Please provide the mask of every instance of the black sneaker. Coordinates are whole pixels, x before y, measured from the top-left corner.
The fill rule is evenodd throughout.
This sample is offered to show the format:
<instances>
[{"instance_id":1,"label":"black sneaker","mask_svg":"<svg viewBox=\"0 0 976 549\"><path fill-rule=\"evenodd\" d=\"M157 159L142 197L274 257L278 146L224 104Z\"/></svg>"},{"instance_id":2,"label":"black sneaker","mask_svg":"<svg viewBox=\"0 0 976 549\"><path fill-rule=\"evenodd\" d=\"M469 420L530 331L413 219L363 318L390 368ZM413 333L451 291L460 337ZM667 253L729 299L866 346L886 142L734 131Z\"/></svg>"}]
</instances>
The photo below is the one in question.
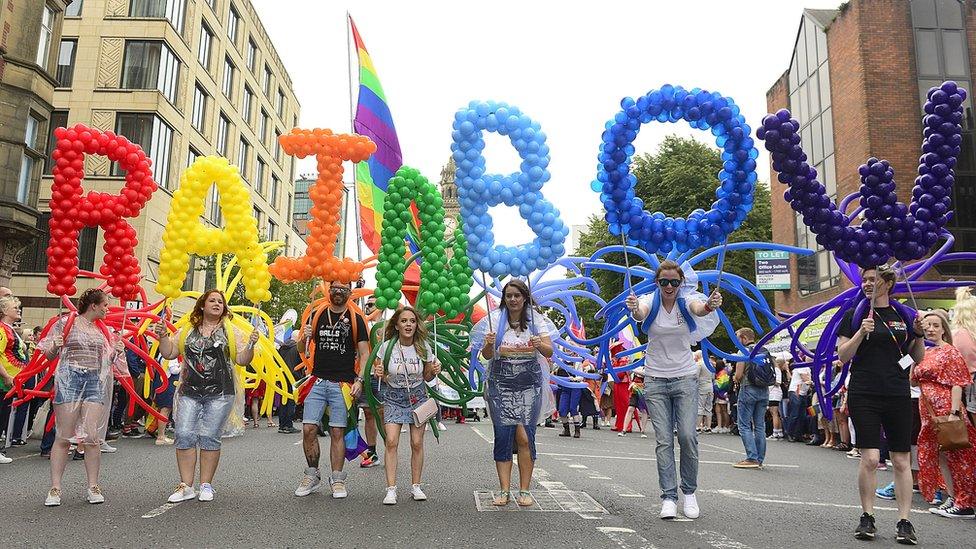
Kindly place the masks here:
<instances>
[{"instance_id":1,"label":"black sneaker","mask_svg":"<svg viewBox=\"0 0 976 549\"><path fill-rule=\"evenodd\" d=\"M903 519L898 522L896 527L897 529L896 541L901 544L910 545L918 545L918 540L914 528L911 522L905 519Z\"/></svg>"},{"instance_id":2,"label":"black sneaker","mask_svg":"<svg viewBox=\"0 0 976 549\"><path fill-rule=\"evenodd\" d=\"M855 531L855 538L861 540L873 540L876 534L875 517L867 513L863 513L860 518L860 522Z\"/></svg>"},{"instance_id":3,"label":"black sneaker","mask_svg":"<svg viewBox=\"0 0 976 549\"><path fill-rule=\"evenodd\" d=\"M85 455L84 452L79 452L76 448L72 456L72 460L76 461L83 460L85 459Z\"/></svg>"},{"instance_id":4,"label":"black sneaker","mask_svg":"<svg viewBox=\"0 0 976 549\"><path fill-rule=\"evenodd\" d=\"M972 507L964 508L953 505L947 508L939 510L936 514L946 517L953 518L971 519L976 518L976 512Z\"/></svg>"}]
</instances>

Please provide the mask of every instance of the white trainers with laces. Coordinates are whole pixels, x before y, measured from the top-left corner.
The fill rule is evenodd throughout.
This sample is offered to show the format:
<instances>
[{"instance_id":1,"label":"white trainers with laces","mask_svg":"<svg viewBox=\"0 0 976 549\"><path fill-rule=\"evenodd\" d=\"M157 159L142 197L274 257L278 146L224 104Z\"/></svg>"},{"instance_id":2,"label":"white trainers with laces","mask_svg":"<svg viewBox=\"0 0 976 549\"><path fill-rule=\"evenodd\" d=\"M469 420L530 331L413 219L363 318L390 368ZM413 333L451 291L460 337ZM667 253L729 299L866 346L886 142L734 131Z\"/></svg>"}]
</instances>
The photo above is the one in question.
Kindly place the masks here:
<instances>
[{"instance_id":1,"label":"white trainers with laces","mask_svg":"<svg viewBox=\"0 0 976 549\"><path fill-rule=\"evenodd\" d=\"M205 502L209 502L214 500L215 491L210 483L201 483L199 492L198 501Z\"/></svg>"},{"instance_id":2,"label":"white trainers with laces","mask_svg":"<svg viewBox=\"0 0 976 549\"><path fill-rule=\"evenodd\" d=\"M91 504L100 504L105 502L105 498L101 491L99 486L95 485L87 489L87 501Z\"/></svg>"},{"instance_id":3,"label":"white trainers with laces","mask_svg":"<svg viewBox=\"0 0 976 549\"><path fill-rule=\"evenodd\" d=\"M105 441L100 442L100 453L113 453L117 452L117 448L110 445Z\"/></svg>"},{"instance_id":4,"label":"white trainers with laces","mask_svg":"<svg viewBox=\"0 0 976 549\"><path fill-rule=\"evenodd\" d=\"M677 502L673 500L669 499L662 500L662 505L659 517L666 520L673 519L677 516Z\"/></svg>"},{"instance_id":5,"label":"white trainers with laces","mask_svg":"<svg viewBox=\"0 0 976 549\"><path fill-rule=\"evenodd\" d=\"M181 482L176 487L171 495L168 499L168 503L177 503L196 498L196 492L193 487Z\"/></svg>"},{"instance_id":6,"label":"white trainers with laces","mask_svg":"<svg viewBox=\"0 0 976 549\"><path fill-rule=\"evenodd\" d=\"M6 456L2 453L0 453L0 464L7 464L12 463L13 459Z\"/></svg>"},{"instance_id":7,"label":"white trainers with laces","mask_svg":"<svg viewBox=\"0 0 976 549\"><path fill-rule=\"evenodd\" d=\"M690 519L697 519L700 515L700 509L695 494L684 495L683 514Z\"/></svg>"},{"instance_id":8,"label":"white trainers with laces","mask_svg":"<svg viewBox=\"0 0 976 549\"><path fill-rule=\"evenodd\" d=\"M332 490L332 495L333 499L341 499L346 498L348 494L345 486L346 474L340 471L336 471L331 474L329 479Z\"/></svg>"},{"instance_id":9,"label":"white trainers with laces","mask_svg":"<svg viewBox=\"0 0 976 549\"><path fill-rule=\"evenodd\" d=\"M61 506L61 490L58 488L54 488L52 487L49 492L45 500L44 505L47 506Z\"/></svg>"},{"instance_id":10,"label":"white trainers with laces","mask_svg":"<svg viewBox=\"0 0 976 549\"><path fill-rule=\"evenodd\" d=\"M389 486L386 490L386 495L383 500L383 505L395 505L397 502L397 486Z\"/></svg>"},{"instance_id":11,"label":"white trainers with laces","mask_svg":"<svg viewBox=\"0 0 976 549\"><path fill-rule=\"evenodd\" d=\"M414 501L427 501L427 496L422 490L420 484L413 484L411 490L411 496Z\"/></svg>"},{"instance_id":12,"label":"white trainers with laces","mask_svg":"<svg viewBox=\"0 0 976 549\"><path fill-rule=\"evenodd\" d=\"M304 497L319 489L321 485L321 480L320 475L317 469L310 467L306 469L304 477L294 492L296 497Z\"/></svg>"}]
</instances>

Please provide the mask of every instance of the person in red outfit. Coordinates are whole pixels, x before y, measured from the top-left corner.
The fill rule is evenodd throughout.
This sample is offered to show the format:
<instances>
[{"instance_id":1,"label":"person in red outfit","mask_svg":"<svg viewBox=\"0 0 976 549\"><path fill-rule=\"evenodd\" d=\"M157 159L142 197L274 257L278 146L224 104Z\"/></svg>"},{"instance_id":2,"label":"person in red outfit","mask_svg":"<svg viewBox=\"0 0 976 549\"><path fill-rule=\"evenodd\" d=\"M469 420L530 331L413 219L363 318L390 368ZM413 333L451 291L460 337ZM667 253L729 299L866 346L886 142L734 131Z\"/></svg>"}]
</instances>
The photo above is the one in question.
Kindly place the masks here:
<instances>
[{"instance_id":1,"label":"person in red outfit","mask_svg":"<svg viewBox=\"0 0 976 549\"><path fill-rule=\"evenodd\" d=\"M972 383L963 354L952 344L952 335L949 329L948 315L942 310L925 313L922 321L925 337L937 345L926 351L924 359L914 367L911 377L912 384L919 386L922 392L920 407L922 425L918 440L919 484L920 490L927 500L933 499L935 491L942 486L947 486L950 495L940 507L930 509L933 513L952 518L973 518L976 514L973 508L976 491L976 431L964 412L962 396L965 387ZM939 453L937 439L931 416L943 416L953 414L967 424L971 448Z\"/></svg>"},{"instance_id":2,"label":"person in red outfit","mask_svg":"<svg viewBox=\"0 0 976 549\"><path fill-rule=\"evenodd\" d=\"M623 428L625 416L629 405L630 395L630 374L621 372L612 377L614 382L613 391L614 412L616 417L613 431L621 432ZM623 343L617 342L612 345L610 349L614 368L619 368L624 366L628 363L629 359L625 357L619 357L619 353L625 350Z\"/></svg>"}]
</instances>

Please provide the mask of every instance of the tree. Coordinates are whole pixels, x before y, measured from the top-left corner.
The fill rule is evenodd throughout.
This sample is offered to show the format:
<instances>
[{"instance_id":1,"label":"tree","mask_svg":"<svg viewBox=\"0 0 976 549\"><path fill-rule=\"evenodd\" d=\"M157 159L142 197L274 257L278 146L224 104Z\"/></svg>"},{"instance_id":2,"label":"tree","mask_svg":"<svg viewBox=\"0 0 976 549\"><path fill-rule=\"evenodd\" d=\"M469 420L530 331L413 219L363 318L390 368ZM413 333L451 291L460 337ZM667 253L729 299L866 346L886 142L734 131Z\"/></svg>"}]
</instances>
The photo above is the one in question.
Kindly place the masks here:
<instances>
[{"instance_id":1,"label":"tree","mask_svg":"<svg viewBox=\"0 0 976 549\"><path fill-rule=\"evenodd\" d=\"M666 137L656 153L634 156L632 171L638 182L635 192L643 201L647 211L661 211L673 216L686 216L696 208L708 208L715 199L716 175L722 168L720 151L696 140L671 135ZM772 239L770 193L766 185L758 183L755 188L753 209L742 225L730 235L729 242L757 241L768 242ZM587 230L581 235L577 255L590 257L598 248L621 243L620 237L611 235L602 214L589 217ZM724 269L748 280L755 280L755 271L753 251L727 252ZM594 271L594 278L600 286L601 298L608 300L623 291L624 279L622 275L601 271ZM577 306L588 335L602 333L604 321L593 318L599 307L589 300L579 300ZM723 308L735 328L751 325L741 302L727 294ZM732 349L732 344L724 330L720 327L710 339L721 348ZM608 262L624 265L623 253L602 256ZM712 259L699 265L704 269L715 268L716 261ZM629 255L631 266L642 264L635 256ZM772 291L763 293L768 302L772 302Z\"/></svg>"}]
</instances>

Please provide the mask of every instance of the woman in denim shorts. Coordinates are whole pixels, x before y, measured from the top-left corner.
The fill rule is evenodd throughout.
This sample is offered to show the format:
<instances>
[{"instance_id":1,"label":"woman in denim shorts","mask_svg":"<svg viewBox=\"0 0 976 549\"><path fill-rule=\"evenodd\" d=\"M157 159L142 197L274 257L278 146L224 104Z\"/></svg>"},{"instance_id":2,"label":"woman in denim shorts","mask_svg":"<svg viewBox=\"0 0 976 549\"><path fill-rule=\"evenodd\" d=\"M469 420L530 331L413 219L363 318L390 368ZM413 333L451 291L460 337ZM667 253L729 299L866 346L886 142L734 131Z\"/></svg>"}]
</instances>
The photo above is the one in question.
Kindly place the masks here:
<instances>
[{"instance_id":1,"label":"woman in denim shorts","mask_svg":"<svg viewBox=\"0 0 976 549\"><path fill-rule=\"evenodd\" d=\"M535 442L536 426L544 418L550 416L555 409L553 393L549 385L549 369L546 363L553 353L552 338L558 331L543 313L531 312L532 304L528 286L522 280L512 279L503 287L501 307L484 318L473 328L471 339L473 348L479 348L487 363L484 393L494 430L494 458L501 488L492 503L497 506L508 505L511 493L512 456L517 451L519 458L519 486L516 502L519 506L532 506L534 501L529 491L536 455Z\"/></svg>"},{"instance_id":2,"label":"woman in denim shorts","mask_svg":"<svg viewBox=\"0 0 976 549\"><path fill-rule=\"evenodd\" d=\"M174 415L175 443L178 467L181 481L167 501L174 503L197 498L194 486L198 449L200 466L199 501L213 501L215 492L211 484L219 461L221 444L220 433L234 405L236 392L234 365L246 366L251 363L259 333L253 329L246 344L240 339L230 323L231 314L220 290L208 290L197 301L190 315L190 326L184 328L177 334L179 338L166 335L166 326L160 323L155 327L160 341L160 354L169 361L183 354L183 364Z\"/></svg>"},{"instance_id":3,"label":"woman in denim shorts","mask_svg":"<svg viewBox=\"0 0 976 549\"><path fill-rule=\"evenodd\" d=\"M54 397L52 402L56 421L56 438L51 454L51 470L52 486L45 501L45 506L57 506L61 504L61 484L71 443L85 448L84 457L88 484L87 501L93 504L103 503L105 499L98 484L100 461L100 446L107 428L115 370L126 371L124 347L121 339L111 335L102 323L109 309L108 295L99 289L88 289L79 297L78 312L66 330L71 313L59 319L37 347L50 360L60 358L54 378Z\"/></svg>"},{"instance_id":4,"label":"woman in denim shorts","mask_svg":"<svg viewBox=\"0 0 976 549\"><path fill-rule=\"evenodd\" d=\"M410 425L412 499L422 501L427 499L420 485L424 456L424 427L415 425L413 421L413 411L428 400L426 381L434 379L440 372L440 365L427 340L427 331L413 307L403 307L395 312L391 319L385 326L384 341L378 351L372 374L380 378L384 404L384 425L386 449L385 465L388 488L383 503L389 505L395 504L397 500L396 476L398 461L398 444L402 425Z\"/></svg>"}]
</instances>

